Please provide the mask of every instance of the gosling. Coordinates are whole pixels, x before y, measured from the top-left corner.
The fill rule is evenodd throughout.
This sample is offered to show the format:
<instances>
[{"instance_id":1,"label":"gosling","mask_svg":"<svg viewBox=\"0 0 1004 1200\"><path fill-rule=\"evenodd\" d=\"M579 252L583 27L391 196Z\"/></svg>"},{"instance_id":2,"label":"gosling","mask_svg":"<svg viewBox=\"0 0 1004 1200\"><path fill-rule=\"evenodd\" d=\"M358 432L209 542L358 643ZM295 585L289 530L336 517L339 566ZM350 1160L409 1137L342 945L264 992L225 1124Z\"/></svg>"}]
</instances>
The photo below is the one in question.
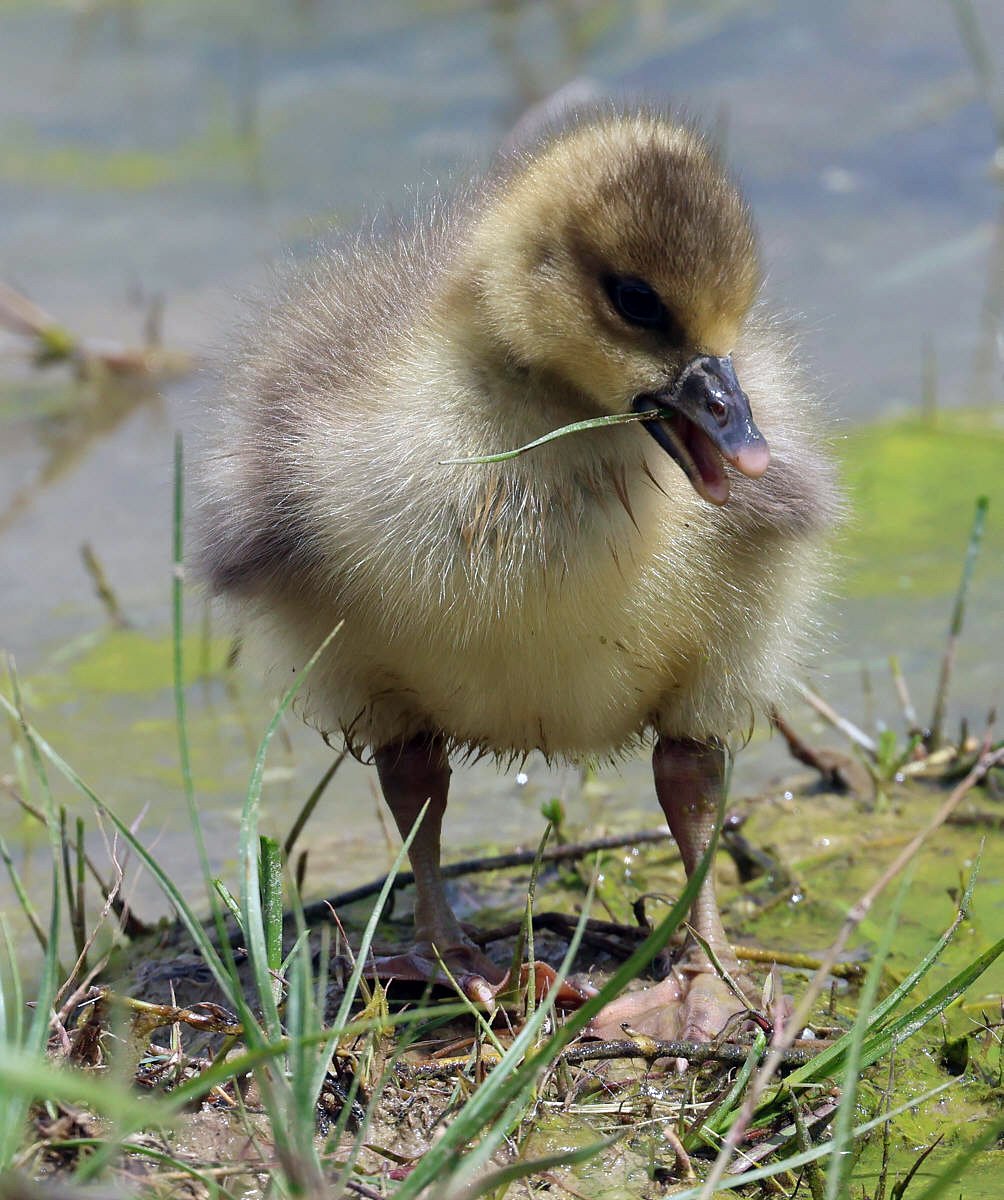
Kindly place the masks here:
<instances>
[{"instance_id":1,"label":"gosling","mask_svg":"<svg viewBox=\"0 0 1004 1200\"><path fill-rule=\"evenodd\" d=\"M260 627L275 665L297 673L338 622L341 628L305 683L306 718L375 759L383 795L403 836L430 802L409 851L416 882L414 945L381 965L392 975L433 980L440 955L471 996L488 999L503 973L467 939L446 899L440 872L441 830L454 751L518 757L535 750L559 762L616 757L653 735L655 791L689 876L709 843L724 783L725 746L778 698L804 647L837 495L810 398L776 329L754 307L761 277L748 206L706 142L659 111L605 109L577 115L506 157L461 196L329 253L288 284L236 357L208 470L204 558L211 582ZM696 939L658 985L616 1000L593 1024L597 1032L618 1032L621 1020L661 1037L711 1038L739 1008ZM609 414L661 409L673 415L577 433L500 464L451 463L520 446L571 422ZM729 972L738 972L709 873L692 908L691 925Z\"/></svg>"}]
</instances>

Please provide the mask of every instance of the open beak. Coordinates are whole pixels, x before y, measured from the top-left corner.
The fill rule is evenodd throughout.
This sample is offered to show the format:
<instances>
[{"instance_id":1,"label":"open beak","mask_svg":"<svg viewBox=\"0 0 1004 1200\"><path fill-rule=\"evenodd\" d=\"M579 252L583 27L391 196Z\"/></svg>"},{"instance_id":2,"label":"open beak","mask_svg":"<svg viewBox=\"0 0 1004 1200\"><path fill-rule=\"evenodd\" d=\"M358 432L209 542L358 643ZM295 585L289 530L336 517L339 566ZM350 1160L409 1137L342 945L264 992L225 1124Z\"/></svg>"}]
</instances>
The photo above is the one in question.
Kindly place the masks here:
<instances>
[{"instance_id":1,"label":"open beak","mask_svg":"<svg viewBox=\"0 0 1004 1200\"><path fill-rule=\"evenodd\" d=\"M757 479L766 471L770 458L767 443L753 421L748 398L740 386L730 356L720 357L701 355L691 360L668 388L636 396L632 406L636 412L671 410L671 415L644 421L644 426L655 439L679 464L698 493L711 504L723 505L729 498L729 479L722 460L726 460L744 475Z\"/></svg>"}]
</instances>

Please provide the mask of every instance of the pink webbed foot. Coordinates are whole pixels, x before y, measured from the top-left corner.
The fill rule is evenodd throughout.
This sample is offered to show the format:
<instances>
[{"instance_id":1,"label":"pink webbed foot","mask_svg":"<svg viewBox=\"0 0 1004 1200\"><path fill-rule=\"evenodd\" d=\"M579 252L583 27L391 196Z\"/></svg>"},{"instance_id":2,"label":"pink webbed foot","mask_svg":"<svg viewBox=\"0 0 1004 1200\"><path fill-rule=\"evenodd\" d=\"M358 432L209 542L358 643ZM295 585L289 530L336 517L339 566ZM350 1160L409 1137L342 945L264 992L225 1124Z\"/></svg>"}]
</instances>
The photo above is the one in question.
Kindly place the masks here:
<instances>
[{"instance_id":1,"label":"pink webbed foot","mask_svg":"<svg viewBox=\"0 0 1004 1200\"><path fill-rule=\"evenodd\" d=\"M720 976L709 971L676 967L663 981L648 988L623 994L603 1008L587 1027L586 1035L605 1040L620 1040L626 1035L623 1026L661 1041L678 1041L709 1042L721 1034L737 1015L748 1010L748 1006L738 999Z\"/></svg>"}]
</instances>

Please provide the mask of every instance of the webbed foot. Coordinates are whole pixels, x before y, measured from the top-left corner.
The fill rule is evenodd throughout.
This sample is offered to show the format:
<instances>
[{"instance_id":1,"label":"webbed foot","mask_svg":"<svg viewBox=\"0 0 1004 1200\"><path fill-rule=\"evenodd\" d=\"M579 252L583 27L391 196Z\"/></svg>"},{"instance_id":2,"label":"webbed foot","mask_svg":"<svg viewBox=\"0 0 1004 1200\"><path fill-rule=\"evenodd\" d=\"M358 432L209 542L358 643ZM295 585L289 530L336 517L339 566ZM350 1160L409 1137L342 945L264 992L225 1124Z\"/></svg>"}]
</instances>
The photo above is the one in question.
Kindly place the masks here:
<instances>
[{"instance_id":1,"label":"webbed foot","mask_svg":"<svg viewBox=\"0 0 1004 1200\"><path fill-rule=\"evenodd\" d=\"M709 969L678 967L673 968L665 979L651 987L622 994L603 1008L586 1029L587 1035L605 1040L620 1040L626 1035L621 1025L661 1041L689 1041L704 1043L718 1037L736 1015L748 1011L748 1006L736 996L722 978Z\"/></svg>"}]
</instances>

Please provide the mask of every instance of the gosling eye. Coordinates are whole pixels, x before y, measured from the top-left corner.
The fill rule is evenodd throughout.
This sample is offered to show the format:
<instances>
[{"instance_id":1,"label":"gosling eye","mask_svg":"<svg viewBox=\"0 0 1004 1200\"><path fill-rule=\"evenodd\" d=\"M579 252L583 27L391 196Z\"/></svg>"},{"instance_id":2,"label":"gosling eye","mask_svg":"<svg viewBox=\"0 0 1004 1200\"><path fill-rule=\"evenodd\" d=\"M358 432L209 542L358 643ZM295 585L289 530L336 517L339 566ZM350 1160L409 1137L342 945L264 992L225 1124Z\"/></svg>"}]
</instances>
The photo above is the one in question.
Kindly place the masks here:
<instances>
[{"instance_id":1,"label":"gosling eye","mask_svg":"<svg viewBox=\"0 0 1004 1200\"><path fill-rule=\"evenodd\" d=\"M621 317L631 325L648 329L665 329L668 324L668 313L657 292L643 280L631 277L607 276L603 281L604 288L611 303Z\"/></svg>"}]
</instances>

